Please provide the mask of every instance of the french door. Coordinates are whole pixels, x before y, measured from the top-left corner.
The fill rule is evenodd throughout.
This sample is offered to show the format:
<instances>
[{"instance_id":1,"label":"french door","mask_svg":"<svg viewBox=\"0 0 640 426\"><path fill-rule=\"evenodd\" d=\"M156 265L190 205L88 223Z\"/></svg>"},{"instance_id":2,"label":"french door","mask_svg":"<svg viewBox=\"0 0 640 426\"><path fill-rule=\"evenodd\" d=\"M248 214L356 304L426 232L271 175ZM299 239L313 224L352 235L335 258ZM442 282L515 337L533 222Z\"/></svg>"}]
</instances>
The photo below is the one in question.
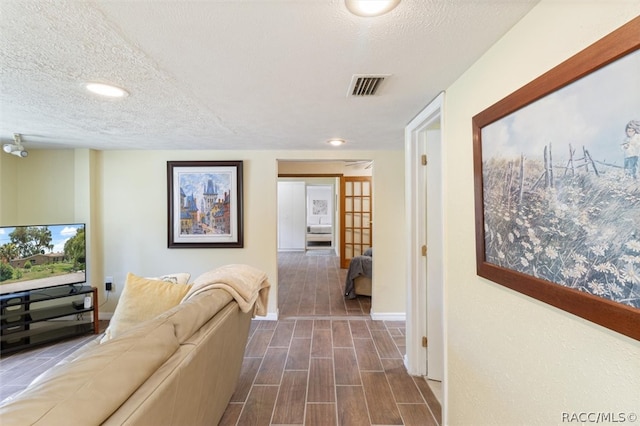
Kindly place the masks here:
<instances>
[{"instance_id":1,"label":"french door","mask_svg":"<svg viewBox=\"0 0 640 426\"><path fill-rule=\"evenodd\" d=\"M341 224L341 245L340 256L341 268L348 268L351 259L356 256L360 255L368 248L372 247L372 227L373 223L372 214L372 188L371 177L347 177L343 176L341 179L341 215L342 219Z\"/></svg>"}]
</instances>

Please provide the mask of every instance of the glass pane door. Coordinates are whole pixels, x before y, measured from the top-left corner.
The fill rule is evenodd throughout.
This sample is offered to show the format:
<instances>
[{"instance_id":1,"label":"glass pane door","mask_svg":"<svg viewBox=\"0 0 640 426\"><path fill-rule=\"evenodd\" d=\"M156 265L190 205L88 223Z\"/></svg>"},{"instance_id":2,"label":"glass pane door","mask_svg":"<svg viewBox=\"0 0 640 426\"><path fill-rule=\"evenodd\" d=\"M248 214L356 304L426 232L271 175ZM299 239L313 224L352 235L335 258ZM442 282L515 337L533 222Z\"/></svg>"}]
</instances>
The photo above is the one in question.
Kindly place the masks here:
<instances>
[{"instance_id":1,"label":"glass pane door","mask_svg":"<svg viewBox=\"0 0 640 426\"><path fill-rule=\"evenodd\" d=\"M342 207L343 219L341 261L341 268L348 268L349 263L352 258L361 254L372 245L372 200L371 177L343 177L342 182Z\"/></svg>"}]
</instances>

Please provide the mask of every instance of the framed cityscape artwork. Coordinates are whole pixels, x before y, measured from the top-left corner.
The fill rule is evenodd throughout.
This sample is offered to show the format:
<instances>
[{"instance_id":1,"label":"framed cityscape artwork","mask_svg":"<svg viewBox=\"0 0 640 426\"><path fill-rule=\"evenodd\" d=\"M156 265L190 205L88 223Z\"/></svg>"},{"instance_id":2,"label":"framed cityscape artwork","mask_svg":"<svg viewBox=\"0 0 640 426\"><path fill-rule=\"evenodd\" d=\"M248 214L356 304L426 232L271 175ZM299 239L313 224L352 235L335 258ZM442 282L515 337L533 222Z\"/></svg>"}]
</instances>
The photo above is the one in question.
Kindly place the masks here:
<instances>
[{"instance_id":1,"label":"framed cityscape artwork","mask_svg":"<svg viewBox=\"0 0 640 426\"><path fill-rule=\"evenodd\" d=\"M167 161L168 195L168 248L243 248L243 193L242 189L243 165L242 161Z\"/></svg>"}]
</instances>

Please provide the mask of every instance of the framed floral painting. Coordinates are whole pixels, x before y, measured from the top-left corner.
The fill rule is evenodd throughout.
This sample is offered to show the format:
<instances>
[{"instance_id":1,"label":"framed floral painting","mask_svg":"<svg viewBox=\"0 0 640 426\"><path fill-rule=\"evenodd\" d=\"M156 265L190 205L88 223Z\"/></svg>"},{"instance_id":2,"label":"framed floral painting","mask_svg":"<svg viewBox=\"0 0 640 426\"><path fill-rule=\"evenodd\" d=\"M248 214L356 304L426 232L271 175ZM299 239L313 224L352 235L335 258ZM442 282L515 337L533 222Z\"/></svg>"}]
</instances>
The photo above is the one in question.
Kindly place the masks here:
<instances>
[{"instance_id":1,"label":"framed floral painting","mask_svg":"<svg viewBox=\"0 0 640 426\"><path fill-rule=\"evenodd\" d=\"M636 18L520 89L473 117L473 124L477 274L483 277L640 341L640 161L640 18Z\"/></svg>"}]
</instances>

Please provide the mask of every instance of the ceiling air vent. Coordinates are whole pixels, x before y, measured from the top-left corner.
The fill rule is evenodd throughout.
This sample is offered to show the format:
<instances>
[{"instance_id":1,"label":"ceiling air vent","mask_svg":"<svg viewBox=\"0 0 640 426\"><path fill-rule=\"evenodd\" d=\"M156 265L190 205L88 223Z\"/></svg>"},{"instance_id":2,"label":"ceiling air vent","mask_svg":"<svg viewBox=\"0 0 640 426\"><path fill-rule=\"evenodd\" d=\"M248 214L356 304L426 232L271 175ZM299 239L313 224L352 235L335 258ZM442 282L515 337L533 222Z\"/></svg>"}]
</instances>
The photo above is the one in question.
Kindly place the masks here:
<instances>
[{"instance_id":1,"label":"ceiling air vent","mask_svg":"<svg viewBox=\"0 0 640 426\"><path fill-rule=\"evenodd\" d=\"M376 94L385 79L391 75L388 74L380 74L376 75L353 75L347 96L372 96Z\"/></svg>"}]
</instances>

